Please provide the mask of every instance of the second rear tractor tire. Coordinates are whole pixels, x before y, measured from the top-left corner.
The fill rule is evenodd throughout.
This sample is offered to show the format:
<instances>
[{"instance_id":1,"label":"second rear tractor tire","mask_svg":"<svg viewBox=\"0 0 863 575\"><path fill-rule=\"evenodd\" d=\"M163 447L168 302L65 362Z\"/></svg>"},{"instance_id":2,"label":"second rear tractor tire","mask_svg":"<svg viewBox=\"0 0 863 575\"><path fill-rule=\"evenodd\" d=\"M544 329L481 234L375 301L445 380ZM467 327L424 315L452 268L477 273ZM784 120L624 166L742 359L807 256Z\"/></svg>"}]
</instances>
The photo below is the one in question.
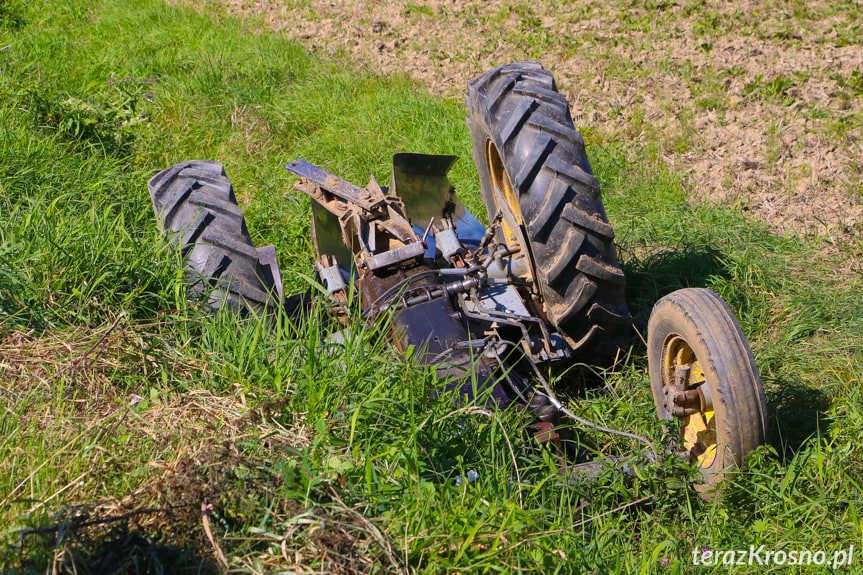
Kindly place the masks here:
<instances>
[{"instance_id":1,"label":"second rear tractor tire","mask_svg":"<svg viewBox=\"0 0 863 575\"><path fill-rule=\"evenodd\" d=\"M245 317L251 310L258 314L275 312L279 304L273 276L268 267L261 265L258 254L248 232L242 208L238 205L231 182L228 178L221 162L198 160L180 163L159 173L149 180L148 186L155 212L163 232L183 252L190 294L205 299L208 306L215 310L226 308Z\"/></svg>"},{"instance_id":2,"label":"second rear tractor tire","mask_svg":"<svg viewBox=\"0 0 863 575\"><path fill-rule=\"evenodd\" d=\"M631 320L624 293L625 277L618 264L612 227L609 223L600 196L599 182L592 173L581 134L575 129L566 98L558 92L553 76L538 63L522 62L498 67L470 82L467 97L469 111L468 124L473 142L473 158L478 170L484 199L492 221L499 212L503 218L499 240L527 252L534 283L542 299L541 307L548 321L567 337L576 357L594 364L607 364L629 339Z\"/></svg>"}]
</instances>

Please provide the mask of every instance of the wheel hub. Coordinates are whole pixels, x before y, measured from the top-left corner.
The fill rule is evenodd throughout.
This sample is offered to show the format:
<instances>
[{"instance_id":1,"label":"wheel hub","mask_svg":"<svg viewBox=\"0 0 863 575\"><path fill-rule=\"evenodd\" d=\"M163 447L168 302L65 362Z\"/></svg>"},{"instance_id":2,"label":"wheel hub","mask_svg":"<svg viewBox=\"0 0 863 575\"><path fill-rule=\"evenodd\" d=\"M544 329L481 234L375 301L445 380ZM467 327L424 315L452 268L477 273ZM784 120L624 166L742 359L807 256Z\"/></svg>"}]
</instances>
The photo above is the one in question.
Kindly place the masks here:
<instances>
[{"instance_id":1,"label":"wheel hub","mask_svg":"<svg viewBox=\"0 0 863 575\"><path fill-rule=\"evenodd\" d=\"M525 259L525 263L531 264L532 258L528 258L530 251L530 244L526 241L524 229L524 222L517 194L505 169L498 150L492 141L488 139L485 149L487 164L489 168L493 198L497 212L501 215L500 225L507 247L519 247L519 253L514 257L518 259ZM514 267L529 270L526 279L532 280L535 275L531 265Z\"/></svg>"},{"instance_id":2,"label":"wheel hub","mask_svg":"<svg viewBox=\"0 0 863 575\"><path fill-rule=\"evenodd\" d=\"M674 336L669 339L664 348L663 383L666 410L681 421L679 438L683 448L689 454L690 460L696 461L699 467L707 468L712 466L716 456L717 440L715 417L713 402L702 367L695 354L687 342L678 336Z\"/></svg>"}]
</instances>

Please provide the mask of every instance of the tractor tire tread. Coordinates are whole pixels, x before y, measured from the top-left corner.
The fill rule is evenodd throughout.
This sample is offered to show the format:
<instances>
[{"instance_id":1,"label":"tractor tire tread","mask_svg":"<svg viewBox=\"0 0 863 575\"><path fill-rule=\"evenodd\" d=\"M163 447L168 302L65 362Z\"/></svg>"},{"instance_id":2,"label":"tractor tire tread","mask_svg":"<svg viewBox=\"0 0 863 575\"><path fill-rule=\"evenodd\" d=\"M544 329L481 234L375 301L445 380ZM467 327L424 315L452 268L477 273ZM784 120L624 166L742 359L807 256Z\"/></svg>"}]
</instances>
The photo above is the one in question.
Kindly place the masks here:
<instances>
[{"instance_id":1,"label":"tractor tire tread","mask_svg":"<svg viewBox=\"0 0 863 575\"><path fill-rule=\"evenodd\" d=\"M198 160L182 162L157 174L148 183L154 210L164 233L182 251L191 293L205 298L208 306L215 310L226 307L239 314L272 312L278 305L274 282L261 264L247 228L243 211L239 206L231 182L220 162Z\"/></svg>"},{"instance_id":2,"label":"tractor tire tread","mask_svg":"<svg viewBox=\"0 0 863 575\"><path fill-rule=\"evenodd\" d=\"M494 144L517 196L523 221L524 237L528 241L548 321L568 337L571 346L602 344L610 350L626 345L632 328L624 291L625 278L618 265L613 233L600 198L598 180L592 173L582 137L573 124L566 98L558 92L552 75L537 63L521 62L501 66L469 82L467 100L469 111L468 124L473 140L472 156L480 174L483 197L492 220L496 211L485 150L488 140ZM590 349L575 349L576 353L593 356Z\"/></svg>"}]
</instances>

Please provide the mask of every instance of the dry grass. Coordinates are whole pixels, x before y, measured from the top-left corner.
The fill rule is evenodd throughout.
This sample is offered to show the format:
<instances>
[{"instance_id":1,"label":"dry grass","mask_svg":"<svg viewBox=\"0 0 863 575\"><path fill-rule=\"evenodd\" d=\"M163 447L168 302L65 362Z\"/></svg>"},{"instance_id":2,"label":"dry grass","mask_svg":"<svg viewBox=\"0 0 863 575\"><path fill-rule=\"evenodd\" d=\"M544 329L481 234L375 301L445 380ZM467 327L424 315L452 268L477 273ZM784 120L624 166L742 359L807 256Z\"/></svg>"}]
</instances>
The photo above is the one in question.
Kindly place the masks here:
<instances>
[{"instance_id":1,"label":"dry grass","mask_svg":"<svg viewBox=\"0 0 863 575\"><path fill-rule=\"evenodd\" d=\"M277 422L285 402L257 397L252 408L239 385L220 395L204 388L184 391L128 386L136 376L153 382L169 368L172 386L184 388L213 375L205 359L181 355L167 343L178 325L172 321L130 323L124 316L98 329L78 327L61 334L8 331L0 342L0 364L4 372L0 403L14 435L30 443L8 451L0 464L0 476L8 478L0 492L0 508L19 517L41 517L59 501L85 502L53 512L48 523L21 533L19 541L48 547L52 573L78 569L94 573L115 555L127 562L135 559L135 551L126 548L131 540L148 549L157 564L171 563L177 554L191 553L205 571L214 569L214 549L227 530L216 521L211 527L216 539L205 537L200 503L209 501L216 518L227 509L232 513L258 513L261 501L282 502L270 511L274 517L298 518L289 535L278 542L296 565L314 563L351 564L347 572L357 572L360 559L347 557L370 526L346 508L339 511L305 509L278 495L282 477L266 467L270 456L277 459L287 450L308 447L313 433L298 416L290 429ZM318 535L310 521L316 514L337 528ZM257 543L267 544L271 537L263 533ZM247 445L263 445L263 451L248 449ZM117 483L129 485L125 493L116 488ZM375 556L364 551L356 557Z\"/></svg>"}]
</instances>

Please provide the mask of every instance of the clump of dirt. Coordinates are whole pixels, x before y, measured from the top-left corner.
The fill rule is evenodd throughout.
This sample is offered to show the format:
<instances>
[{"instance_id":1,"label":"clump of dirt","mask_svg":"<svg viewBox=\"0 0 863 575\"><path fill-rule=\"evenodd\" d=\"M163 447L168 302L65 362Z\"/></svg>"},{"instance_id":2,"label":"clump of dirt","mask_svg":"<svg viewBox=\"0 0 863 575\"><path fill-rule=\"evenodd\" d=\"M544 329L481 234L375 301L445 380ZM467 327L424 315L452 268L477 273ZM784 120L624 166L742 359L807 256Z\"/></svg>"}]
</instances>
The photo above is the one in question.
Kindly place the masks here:
<instances>
[{"instance_id":1,"label":"clump of dirt","mask_svg":"<svg viewBox=\"0 0 863 575\"><path fill-rule=\"evenodd\" d=\"M263 18L269 27L306 44L310 51L340 57L347 55L356 65L385 73L406 73L426 84L431 92L448 97L462 97L468 80L500 63L527 59L540 61L556 75L560 89L569 98L576 125L590 130L589 141L624 141L643 146L671 168L688 176L694 199L736 204L776 229L843 239L858 237L863 229L863 39L852 23L863 13L857 4L818 0L803 5L763 0L735 3L717 1L560 3L548 0L527 3L515 0L445 0L345 3L317 0L299 2L222 0L231 14Z\"/></svg>"}]
</instances>

